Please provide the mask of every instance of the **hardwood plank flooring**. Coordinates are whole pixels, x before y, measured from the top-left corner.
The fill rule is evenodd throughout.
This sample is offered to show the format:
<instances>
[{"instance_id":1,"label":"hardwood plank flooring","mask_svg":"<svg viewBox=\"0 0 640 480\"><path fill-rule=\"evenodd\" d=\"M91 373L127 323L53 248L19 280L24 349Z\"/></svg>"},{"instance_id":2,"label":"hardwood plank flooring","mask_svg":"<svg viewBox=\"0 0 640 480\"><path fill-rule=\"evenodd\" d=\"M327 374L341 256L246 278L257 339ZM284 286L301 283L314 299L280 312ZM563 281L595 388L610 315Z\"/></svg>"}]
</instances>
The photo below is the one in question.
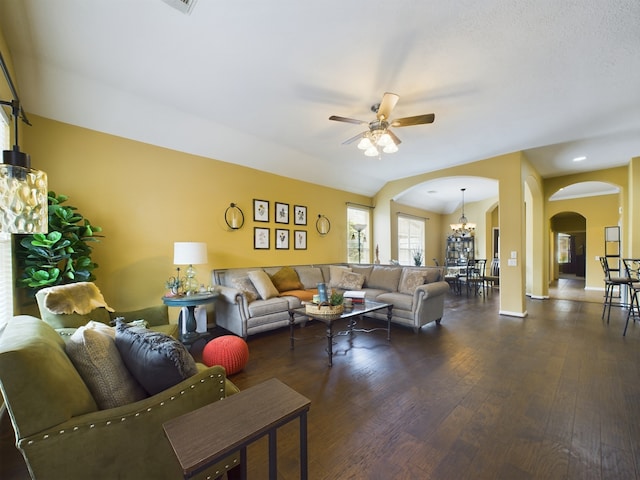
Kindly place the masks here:
<instances>
[{"instance_id":1,"label":"hardwood plank flooring","mask_svg":"<svg viewBox=\"0 0 640 480\"><path fill-rule=\"evenodd\" d=\"M626 337L622 337L626 309L612 309L610 324L601 320L602 303L557 299L527 301L526 319L498 315L499 290L485 297L448 296L442 326L428 325L417 335L410 329L392 325L392 340L388 344L384 331L335 339L333 368L327 368L325 326L312 322L296 330L296 350L290 351L287 328L249 338L250 359L246 369L230 378L242 389L275 376L311 400L309 416L309 471L311 479L599 479L640 479L640 322L630 324ZM296 422L278 431L278 466L280 480L298 479L298 427ZM29 478L17 469L21 459L12 444L10 425L5 417L0 425L0 477L10 479ZM266 438L249 447L249 478L265 478L268 470ZM365 327L383 326L383 322L364 320Z\"/></svg>"}]
</instances>

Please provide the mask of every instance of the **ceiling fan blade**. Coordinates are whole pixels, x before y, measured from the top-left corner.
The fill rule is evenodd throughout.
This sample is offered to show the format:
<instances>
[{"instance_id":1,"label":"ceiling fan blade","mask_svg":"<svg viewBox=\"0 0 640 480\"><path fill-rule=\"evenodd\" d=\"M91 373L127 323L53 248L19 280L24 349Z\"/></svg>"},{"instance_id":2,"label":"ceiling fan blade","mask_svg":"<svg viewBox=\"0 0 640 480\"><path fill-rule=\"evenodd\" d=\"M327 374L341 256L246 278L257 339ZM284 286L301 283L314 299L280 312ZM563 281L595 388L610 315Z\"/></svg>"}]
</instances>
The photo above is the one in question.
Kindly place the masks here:
<instances>
[{"instance_id":1,"label":"ceiling fan blade","mask_svg":"<svg viewBox=\"0 0 640 480\"><path fill-rule=\"evenodd\" d=\"M389 129L387 129L387 132L390 136L396 145L396 146L403 142L396 136L394 132L393 132Z\"/></svg>"},{"instance_id":2,"label":"ceiling fan blade","mask_svg":"<svg viewBox=\"0 0 640 480\"><path fill-rule=\"evenodd\" d=\"M392 111L395 107L400 97L396 94L387 92L383 96L382 101L378 109L377 116L379 120L383 119L388 120Z\"/></svg>"},{"instance_id":3,"label":"ceiling fan blade","mask_svg":"<svg viewBox=\"0 0 640 480\"><path fill-rule=\"evenodd\" d=\"M431 114L427 114L415 116L396 119L390 123L391 126L395 127L414 126L412 125L428 124L433 123L435 119L435 116L432 112Z\"/></svg>"},{"instance_id":4,"label":"ceiling fan blade","mask_svg":"<svg viewBox=\"0 0 640 480\"><path fill-rule=\"evenodd\" d=\"M348 139L341 143L344 145L346 145L350 144L363 137L369 132L365 131L359 134Z\"/></svg>"},{"instance_id":5,"label":"ceiling fan blade","mask_svg":"<svg viewBox=\"0 0 640 480\"><path fill-rule=\"evenodd\" d=\"M350 118L333 115L329 117L329 120L337 121L355 124L363 124L368 125L369 122L364 121Z\"/></svg>"}]
</instances>

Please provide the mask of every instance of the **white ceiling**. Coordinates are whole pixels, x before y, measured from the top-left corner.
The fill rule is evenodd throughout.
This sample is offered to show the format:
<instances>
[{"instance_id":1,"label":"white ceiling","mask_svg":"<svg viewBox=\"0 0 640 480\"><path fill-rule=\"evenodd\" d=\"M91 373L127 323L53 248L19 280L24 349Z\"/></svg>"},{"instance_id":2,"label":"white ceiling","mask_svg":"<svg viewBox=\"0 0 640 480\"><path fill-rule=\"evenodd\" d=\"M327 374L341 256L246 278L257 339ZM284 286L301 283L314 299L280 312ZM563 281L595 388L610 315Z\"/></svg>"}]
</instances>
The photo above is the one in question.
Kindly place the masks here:
<instances>
[{"instance_id":1,"label":"white ceiling","mask_svg":"<svg viewBox=\"0 0 640 480\"><path fill-rule=\"evenodd\" d=\"M200 0L188 16L157 0L1 0L0 22L14 62L21 99L27 112L148 143L239 164L356 193L374 195L387 181L522 150L544 177L624 165L640 153L640 2L636 0L603 0L514 2L510 0L397 1L367 0L304 2L296 0L227 2ZM363 130L362 126L329 121L330 114L372 121L371 105L379 102L386 90L401 95L391 119L434 112L435 124L394 129L402 141L399 152L368 159L353 145L340 144ZM472 185L445 183L449 196L460 197L459 188L468 187L467 196L473 197ZM420 203L434 187L410 193ZM584 155L587 159L576 164L572 158Z\"/></svg>"}]
</instances>

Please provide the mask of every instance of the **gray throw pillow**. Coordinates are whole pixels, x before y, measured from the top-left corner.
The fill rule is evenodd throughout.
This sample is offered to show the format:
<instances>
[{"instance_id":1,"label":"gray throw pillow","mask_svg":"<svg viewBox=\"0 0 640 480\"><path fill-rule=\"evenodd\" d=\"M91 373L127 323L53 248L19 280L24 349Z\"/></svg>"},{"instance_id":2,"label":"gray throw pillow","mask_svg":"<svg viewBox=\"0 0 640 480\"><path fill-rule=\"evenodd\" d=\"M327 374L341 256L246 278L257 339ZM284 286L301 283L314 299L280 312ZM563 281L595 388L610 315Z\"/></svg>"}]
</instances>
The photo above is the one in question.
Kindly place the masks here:
<instances>
[{"instance_id":1,"label":"gray throw pillow","mask_svg":"<svg viewBox=\"0 0 640 480\"><path fill-rule=\"evenodd\" d=\"M115 339L116 345L125 364L134 377L150 395L154 395L167 389L196 374L198 370L195 361L184 345L172 337L163 333L149 330L145 328L130 326L119 320L116 326L116 334Z\"/></svg>"}]
</instances>

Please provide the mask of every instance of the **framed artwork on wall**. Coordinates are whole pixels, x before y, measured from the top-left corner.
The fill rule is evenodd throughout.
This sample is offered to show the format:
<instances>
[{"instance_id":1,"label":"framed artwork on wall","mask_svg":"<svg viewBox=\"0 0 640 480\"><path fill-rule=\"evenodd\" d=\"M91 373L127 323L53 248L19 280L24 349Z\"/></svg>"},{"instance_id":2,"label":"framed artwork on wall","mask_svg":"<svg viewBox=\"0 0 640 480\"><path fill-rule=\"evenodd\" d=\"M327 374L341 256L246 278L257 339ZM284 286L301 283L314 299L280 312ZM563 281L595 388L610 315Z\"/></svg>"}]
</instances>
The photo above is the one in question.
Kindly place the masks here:
<instances>
[{"instance_id":1,"label":"framed artwork on wall","mask_svg":"<svg viewBox=\"0 0 640 480\"><path fill-rule=\"evenodd\" d=\"M307 225L307 207L305 206L298 205L294 205L294 224L297 225Z\"/></svg>"},{"instance_id":2,"label":"framed artwork on wall","mask_svg":"<svg viewBox=\"0 0 640 480\"><path fill-rule=\"evenodd\" d=\"M303 230L295 230L294 233L294 249L299 250L306 250L307 248L307 231Z\"/></svg>"},{"instance_id":3,"label":"framed artwork on wall","mask_svg":"<svg viewBox=\"0 0 640 480\"><path fill-rule=\"evenodd\" d=\"M254 249L269 249L270 228L254 227Z\"/></svg>"},{"instance_id":4,"label":"framed artwork on wall","mask_svg":"<svg viewBox=\"0 0 640 480\"><path fill-rule=\"evenodd\" d=\"M289 204L277 202L275 202L275 217L274 219L276 223L280 223L287 224L289 223Z\"/></svg>"},{"instance_id":5,"label":"framed artwork on wall","mask_svg":"<svg viewBox=\"0 0 640 480\"><path fill-rule=\"evenodd\" d=\"M264 200L254 199L253 201L254 221L259 222L269 222L269 201Z\"/></svg>"},{"instance_id":6,"label":"framed artwork on wall","mask_svg":"<svg viewBox=\"0 0 640 480\"><path fill-rule=\"evenodd\" d=\"M289 229L276 229L275 232L276 237L275 244L275 249L289 249Z\"/></svg>"}]
</instances>

